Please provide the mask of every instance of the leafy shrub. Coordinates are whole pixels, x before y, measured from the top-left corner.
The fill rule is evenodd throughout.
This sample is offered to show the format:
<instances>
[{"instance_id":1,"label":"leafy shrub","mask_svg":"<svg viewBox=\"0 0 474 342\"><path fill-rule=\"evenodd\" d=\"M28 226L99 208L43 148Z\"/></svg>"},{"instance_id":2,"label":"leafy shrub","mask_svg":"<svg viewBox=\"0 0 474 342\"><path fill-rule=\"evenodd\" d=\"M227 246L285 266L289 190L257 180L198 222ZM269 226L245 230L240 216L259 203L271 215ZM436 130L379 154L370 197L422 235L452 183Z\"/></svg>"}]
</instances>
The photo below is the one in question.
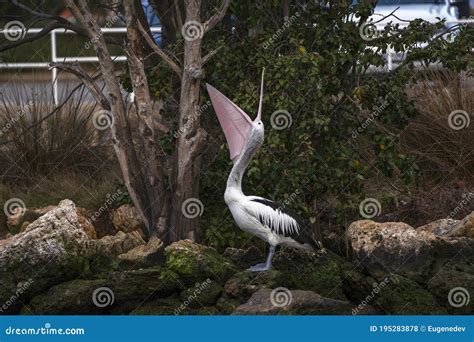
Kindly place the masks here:
<instances>
[{"instance_id":1,"label":"leafy shrub","mask_svg":"<svg viewBox=\"0 0 474 342\"><path fill-rule=\"evenodd\" d=\"M415 60L438 61L455 70L469 68L472 64L466 56L472 31L464 27L461 34L452 36L449 44L441 38L432 42L432 46L422 49L417 46L416 41L429 41L441 27L442 23L434 25L419 20L413 22L405 29L389 26L375 39L368 42L361 37L358 24L371 14L372 6L367 0L354 7L339 1L324 9L315 3L308 3L306 8L293 7L289 14L300 14L286 26L277 16L260 14L278 13L279 2L233 4L234 26L233 33L223 37L219 31L213 44L222 48L206 67L206 81L219 89L254 118L258 102L258 88L261 69L266 66L264 109L265 144L248 167L244 182L244 192L271 198L294 208L314 222L322 221L326 229L330 221L343 224L359 218L359 203L365 196L366 185L375 177L400 179L406 185L414 184L418 172L415 156L399 148L398 137L419 112L406 90L407 85L414 83L423 75L412 68ZM223 193L231 166L225 142L212 110L201 118L214 140L201 182L201 195L203 202L221 206L220 213L225 208ZM383 66L384 59L380 52L387 51L390 45L398 50L409 50L406 65L393 72L384 74L366 74L370 66ZM215 239L218 245L234 238L235 223L222 217L219 221L203 215L202 221L205 230L218 225L221 238ZM279 130L274 116L287 111L292 124ZM389 202L393 201L391 195L380 194ZM359 23L347 19L354 15L360 19Z\"/></svg>"}]
</instances>

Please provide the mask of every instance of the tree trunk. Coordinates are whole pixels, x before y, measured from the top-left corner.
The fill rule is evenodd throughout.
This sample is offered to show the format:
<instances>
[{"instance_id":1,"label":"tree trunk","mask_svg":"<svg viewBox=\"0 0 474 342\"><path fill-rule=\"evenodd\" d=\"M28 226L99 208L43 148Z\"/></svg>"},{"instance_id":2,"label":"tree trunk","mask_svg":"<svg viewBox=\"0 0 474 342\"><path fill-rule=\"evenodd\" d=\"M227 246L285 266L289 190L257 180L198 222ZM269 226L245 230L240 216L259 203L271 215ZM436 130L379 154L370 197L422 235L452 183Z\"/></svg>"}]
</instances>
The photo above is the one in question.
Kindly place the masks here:
<instances>
[{"instance_id":1,"label":"tree trunk","mask_svg":"<svg viewBox=\"0 0 474 342\"><path fill-rule=\"evenodd\" d=\"M177 140L177 150L176 179L174 184L172 226L175 233L172 239L177 240L185 238L194 240L198 238L199 217L203 209L202 204L199 200L199 180L201 169L201 160L200 155L206 139L207 133L200 125L200 120L198 112L199 101L200 81L203 75L201 56L202 37L204 33L201 25L201 31L197 33L196 39L184 39L184 59L180 98L179 128L183 128ZM186 23L194 22L200 23L200 12L201 0L186 0Z\"/></svg>"}]
</instances>

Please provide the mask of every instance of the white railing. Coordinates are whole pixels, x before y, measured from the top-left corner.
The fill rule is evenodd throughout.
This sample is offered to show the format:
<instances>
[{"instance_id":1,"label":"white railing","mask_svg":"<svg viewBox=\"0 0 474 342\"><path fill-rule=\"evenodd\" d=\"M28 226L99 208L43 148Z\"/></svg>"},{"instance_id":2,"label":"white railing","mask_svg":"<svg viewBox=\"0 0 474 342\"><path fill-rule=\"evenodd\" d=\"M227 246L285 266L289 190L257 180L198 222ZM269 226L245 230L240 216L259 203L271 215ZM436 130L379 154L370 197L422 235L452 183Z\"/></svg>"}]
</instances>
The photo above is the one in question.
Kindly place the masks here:
<instances>
[{"instance_id":1,"label":"white railing","mask_svg":"<svg viewBox=\"0 0 474 342\"><path fill-rule=\"evenodd\" d=\"M387 51L386 58L387 63L386 64L386 70L389 71L393 70L394 62L398 53L392 49L390 47ZM462 19L446 21L447 26L448 25L472 25L474 24L474 20L472 17L468 19ZM408 23L401 23L399 26L400 28L404 28L408 26ZM385 25L376 26L378 30L383 30ZM420 63L416 63L415 61L415 67L416 67L422 64ZM471 50L474 52L474 49Z\"/></svg>"},{"instance_id":2,"label":"white railing","mask_svg":"<svg viewBox=\"0 0 474 342\"><path fill-rule=\"evenodd\" d=\"M64 29L55 29L49 32L51 52L51 61L49 62L30 62L8 63L0 63L0 69L11 69L36 68L49 69L51 62L55 62L72 63L76 62L83 63L96 63L100 61L97 56L90 56L82 57L78 56L74 57L62 57L57 55L57 34L77 34L73 31ZM9 34L16 34L20 35L29 34L36 34L43 30L39 28L33 28L25 30L19 29L0 30L0 34L8 35ZM56 68L51 68L53 96L54 103L58 105L58 84L57 80L58 72ZM126 33L127 27L114 27L112 28L101 28L102 34L115 33ZM112 59L117 62L122 62L127 60L126 56L112 56ZM149 30L154 33L161 33L161 27L153 27Z\"/></svg>"},{"instance_id":3,"label":"white railing","mask_svg":"<svg viewBox=\"0 0 474 342\"><path fill-rule=\"evenodd\" d=\"M51 62L58 62L71 63L75 62L86 63L98 63L98 57L93 56L87 57L63 57L57 56L57 47L56 34L76 34L74 31L62 29L55 29L50 32L51 48ZM0 69L42 68L49 68L49 62L28 62L24 63L0 63ZM370 71L389 71L393 69L395 59L396 55L395 51L389 50L386 55L387 63L383 70L379 70L379 68L375 68ZM18 29L0 30L0 34L31 34L38 33L43 29L35 28L26 30ZM58 93L57 72L57 68L51 68L52 79L53 97L56 105L58 102ZM101 32L104 34L111 33L126 33L126 27L118 27L116 28L101 28ZM470 18L447 22L447 24L451 24L470 25L474 24L474 19ZM126 60L126 56L113 56L114 61L121 62ZM149 29L154 33L161 33L161 27L153 27Z\"/></svg>"}]
</instances>

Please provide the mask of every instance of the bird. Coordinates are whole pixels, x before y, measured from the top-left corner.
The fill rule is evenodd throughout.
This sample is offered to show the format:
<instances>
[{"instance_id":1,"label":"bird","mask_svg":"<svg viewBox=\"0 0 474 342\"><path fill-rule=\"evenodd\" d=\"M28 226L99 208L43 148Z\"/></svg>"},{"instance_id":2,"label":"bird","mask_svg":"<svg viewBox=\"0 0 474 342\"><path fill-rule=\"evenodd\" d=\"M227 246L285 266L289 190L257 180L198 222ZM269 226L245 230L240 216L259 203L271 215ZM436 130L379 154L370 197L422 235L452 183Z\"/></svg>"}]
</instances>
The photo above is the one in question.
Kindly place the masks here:
<instances>
[{"instance_id":1,"label":"bird","mask_svg":"<svg viewBox=\"0 0 474 342\"><path fill-rule=\"evenodd\" d=\"M312 236L310 223L295 211L285 207L274 201L257 196L246 196L242 190L242 182L245 171L251 161L264 142L264 126L262 119L264 76L265 69L263 69L261 78L260 97L257 115L253 122L243 110L210 84L206 84L207 91L221 127L226 138L233 166L227 180L224 199L238 227L242 230L260 238L269 244L269 251L265 262L250 267L250 271L259 272L266 271L272 267L272 261L277 245L285 246L317 252L324 251L322 244Z\"/></svg>"}]
</instances>

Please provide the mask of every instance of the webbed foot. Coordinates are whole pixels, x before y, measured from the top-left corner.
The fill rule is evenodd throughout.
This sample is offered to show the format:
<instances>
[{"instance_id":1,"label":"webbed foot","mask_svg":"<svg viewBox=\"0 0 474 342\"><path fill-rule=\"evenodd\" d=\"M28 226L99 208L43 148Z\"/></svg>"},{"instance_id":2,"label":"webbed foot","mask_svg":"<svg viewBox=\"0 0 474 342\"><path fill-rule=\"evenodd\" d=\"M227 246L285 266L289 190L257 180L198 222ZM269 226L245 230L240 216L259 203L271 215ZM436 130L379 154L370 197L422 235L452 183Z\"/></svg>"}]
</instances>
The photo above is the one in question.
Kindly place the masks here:
<instances>
[{"instance_id":1,"label":"webbed foot","mask_svg":"<svg viewBox=\"0 0 474 342\"><path fill-rule=\"evenodd\" d=\"M265 271L271 268L271 264L264 263L260 263L250 267L249 270L253 272L260 272Z\"/></svg>"}]
</instances>

